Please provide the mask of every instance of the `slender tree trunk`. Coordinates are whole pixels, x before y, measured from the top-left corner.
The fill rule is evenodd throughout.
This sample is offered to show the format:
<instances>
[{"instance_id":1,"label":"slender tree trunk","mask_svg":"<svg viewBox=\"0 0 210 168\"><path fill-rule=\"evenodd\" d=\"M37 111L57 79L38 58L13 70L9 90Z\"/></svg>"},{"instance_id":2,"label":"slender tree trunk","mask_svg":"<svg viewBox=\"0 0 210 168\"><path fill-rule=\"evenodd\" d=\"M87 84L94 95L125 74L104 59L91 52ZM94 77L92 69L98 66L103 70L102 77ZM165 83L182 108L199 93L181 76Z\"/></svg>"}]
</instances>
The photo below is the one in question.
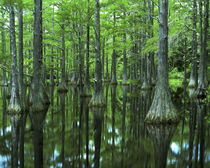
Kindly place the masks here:
<instances>
[{"instance_id":1,"label":"slender tree trunk","mask_svg":"<svg viewBox=\"0 0 210 168\"><path fill-rule=\"evenodd\" d=\"M62 70L61 75L61 81L60 85L58 89L59 92L67 92L68 90L66 84L65 69L65 29L64 22L61 27L62 31L63 31L62 34L62 52L61 67Z\"/></svg>"},{"instance_id":2,"label":"slender tree trunk","mask_svg":"<svg viewBox=\"0 0 210 168\"><path fill-rule=\"evenodd\" d=\"M19 77L18 75L19 79L19 91L21 103L22 109L24 111L26 107L25 100L25 89L23 81L23 60L24 62L23 57L23 11L21 7L19 10L18 16L19 24L19 38L18 36L19 40L19 48L18 46L19 52Z\"/></svg>"},{"instance_id":3,"label":"slender tree trunk","mask_svg":"<svg viewBox=\"0 0 210 168\"><path fill-rule=\"evenodd\" d=\"M116 37L115 32L116 26L115 28L116 20L116 15L114 10L113 16L114 18L113 17L114 21L114 25L112 26L114 26L113 30L114 28L113 39L113 46L112 61L112 76L111 83L113 84L117 84L117 80L116 67L116 39L115 35Z\"/></svg>"},{"instance_id":4,"label":"slender tree trunk","mask_svg":"<svg viewBox=\"0 0 210 168\"><path fill-rule=\"evenodd\" d=\"M5 25L4 21L2 21L2 26L1 24L2 28L1 34L2 40L1 38L2 42L2 56L5 57L6 55L6 44L5 37L5 33L4 29ZM3 67L3 76L2 85L6 86L7 85L6 72L6 67ZM3 12L2 17L4 20L4 14ZM6 62L3 62L4 66ZM5 60L4 58L3 60Z\"/></svg>"},{"instance_id":5,"label":"slender tree trunk","mask_svg":"<svg viewBox=\"0 0 210 168\"><path fill-rule=\"evenodd\" d=\"M206 97L206 93L205 78L205 60L206 62L204 52L203 30L203 14L202 10L203 6L202 0L199 0L199 16L200 32L200 60L199 69L200 73L199 71L198 82L198 86L196 92L197 97L200 98L204 98Z\"/></svg>"},{"instance_id":6,"label":"slender tree trunk","mask_svg":"<svg viewBox=\"0 0 210 168\"><path fill-rule=\"evenodd\" d=\"M108 55L108 51L106 54L106 80L109 81L109 64Z\"/></svg>"},{"instance_id":7,"label":"slender tree trunk","mask_svg":"<svg viewBox=\"0 0 210 168\"><path fill-rule=\"evenodd\" d=\"M126 55L127 57L126 46L126 31L123 36L123 40L125 47L124 45L123 56L123 84L126 84L127 82L127 60ZM126 14L124 11L124 19L126 19Z\"/></svg>"},{"instance_id":8,"label":"slender tree trunk","mask_svg":"<svg viewBox=\"0 0 210 168\"><path fill-rule=\"evenodd\" d=\"M8 111L11 113L20 113L21 107L20 108L19 91L18 83L17 70L17 62L16 47L16 43L15 26L15 21L14 6L11 5L10 8L10 30L11 42L11 46L12 64L12 82L11 93L11 97L9 102Z\"/></svg>"},{"instance_id":9,"label":"slender tree trunk","mask_svg":"<svg viewBox=\"0 0 210 168\"><path fill-rule=\"evenodd\" d=\"M101 49L100 42L100 11L99 0L95 0L95 35L96 39L95 46L95 71L94 88L94 94L90 101L90 106L103 106L105 105L105 101L104 96L102 85L102 73L101 68L102 68L101 64L100 47Z\"/></svg>"},{"instance_id":10,"label":"slender tree trunk","mask_svg":"<svg viewBox=\"0 0 210 168\"><path fill-rule=\"evenodd\" d=\"M176 110L172 102L170 93L169 89L168 74L168 0L161 0L160 10L159 17L159 39L158 60L158 73L157 80L158 78L157 84L155 88L155 92L152 104L149 111L146 116L145 121L151 123L170 123L177 122L178 120L178 116L176 112Z\"/></svg>"},{"instance_id":11,"label":"slender tree trunk","mask_svg":"<svg viewBox=\"0 0 210 168\"><path fill-rule=\"evenodd\" d=\"M150 52L149 54L145 54L143 55L144 59L143 65L144 63L143 74L144 74L143 77L143 83L141 89L144 90L150 89L150 87L148 81L148 75L149 71L148 73L150 67L149 66L149 62ZM145 44L147 36L147 33L149 37L149 32L143 32L142 37L143 35L142 39L143 37L143 44ZM143 5L144 12L146 12L146 1L144 0ZM144 17L144 20L143 18L145 25L146 23L146 17ZM148 19L149 30L150 28L150 24Z\"/></svg>"},{"instance_id":12,"label":"slender tree trunk","mask_svg":"<svg viewBox=\"0 0 210 168\"><path fill-rule=\"evenodd\" d=\"M203 55L204 53L204 61L205 59L204 64L204 82L207 87L208 82L207 75L207 67L208 63L207 65L208 59L208 49L207 42L209 38L208 30L209 26L209 1L207 0L205 2L204 0L205 6L204 21L204 37L203 41L204 40L203 44L204 48Z\"/></svg>"},{"instance_id":13,"label":"slender tree trunk","mask_svg":"<svg viewBox=\"0 0 210 168\"><path fill-rule=\"evenodd\" d=\"M88 20L87 25L87 32L86 47L86 66L85 79L84 92L84 96L91 96L90 84L89 77L89 61L90 45L90 24L89 26L90 19L89 12L90 14L89 4L89 0L88 1L88 9L87 14L88 12L87 17L88 17L87 20Z\"/></svg>"},{"instance_id":14,"label":"slender tree trunk","mask_svg":"<svg viewBox=\"0 0 210 168\"><path fill-rule=\"evenodd\" d=\"M197 86L197 77L198 79L197 74L197 37L196 33L197 33L196 29L197 17L197 0L193 0L193 27L192 44L192 58L191 62L192 64L191 68L190 81L188 87L192 88L196 88Z\"/></svg>"}]
</instances>

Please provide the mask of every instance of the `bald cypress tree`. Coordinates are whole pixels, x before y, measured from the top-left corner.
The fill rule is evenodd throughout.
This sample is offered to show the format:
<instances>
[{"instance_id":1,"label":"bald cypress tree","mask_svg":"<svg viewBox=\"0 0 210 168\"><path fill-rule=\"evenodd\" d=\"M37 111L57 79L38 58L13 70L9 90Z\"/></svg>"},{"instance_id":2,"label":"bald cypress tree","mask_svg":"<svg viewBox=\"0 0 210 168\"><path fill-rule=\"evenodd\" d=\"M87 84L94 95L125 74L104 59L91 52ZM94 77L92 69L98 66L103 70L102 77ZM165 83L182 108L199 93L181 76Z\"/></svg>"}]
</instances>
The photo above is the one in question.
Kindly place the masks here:
<instances>
[{"instance_id":1,"label":"bald cypress tree","mask_svg":"<svg viewBox=\"0 0 210 168\"><path fill-rule=\"evenodd\" d=\"M102 85L102 72L101 57L100 50L101 46L100 41L100 7L99 0L95 0L95 39L96 37L95 46L95 71L94 88L94 92L93 96L90 101L90 106L104 106L105 102Z\"/></svg>"},{"instance_id":2,"label":"bald cypress tree","mask_svg":"<svg viewBox=\"0 0 210 168\"><path fill-rule=\"evenodd\" d=\"M11 113L19 113L21 109L19 99L19 89L18 85L17 68L17 60L16 47L16 43L15 26L15 21L14 6L12 5L10 5L10 33L11 41L10 39L11 44L10 45L11 49L12 61L12 78L11 93L11 97L9 102L8 111Z\"/></svg>"},{"instance_id":3,"label":"bald cypress tree","mask_svg":"<svg viewBox=\"0 0 210 168\"><path fill-rule=\"evenodd\" d=\"M33 73L32 92L32 99L31 101L32 105L31 109L33 112L36 111L41 111L45 109L45 105L49 103L49 100L43 85L41 78L41 74L42 58L42 0L34 0L34 6L35 4L34 11L34 28L33 51Z\"/></svg>"},{"instance_id":4,"label":"bald cypress tree","mask_svg":"<svg viewBox=\"0 0 210 168\"><path fill-rule=\"evenodd\" d=\"M154 98L152 104L148 113L146 116L145 121L149 123L166 123L177 122L178 118L178 116L176 112L176 110L172 102L170 93L169 89L168 72L168 0L161 0L159 16L159 39L158 60L158 65L157 82L155 90Z\"/></svg>"}]
</instances>

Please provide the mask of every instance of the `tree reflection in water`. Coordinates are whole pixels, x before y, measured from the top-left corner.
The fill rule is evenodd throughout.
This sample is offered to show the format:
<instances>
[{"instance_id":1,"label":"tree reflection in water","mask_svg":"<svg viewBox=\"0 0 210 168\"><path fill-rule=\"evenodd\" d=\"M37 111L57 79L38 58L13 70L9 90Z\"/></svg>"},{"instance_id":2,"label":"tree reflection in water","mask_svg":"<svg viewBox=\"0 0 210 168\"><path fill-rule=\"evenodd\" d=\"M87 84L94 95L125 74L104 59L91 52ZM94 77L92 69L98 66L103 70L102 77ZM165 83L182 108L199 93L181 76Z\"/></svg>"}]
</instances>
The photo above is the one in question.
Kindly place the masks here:
<instances>
[{"instance_id":1,"label":"tree reflection in water","mask_svg":"<svg viewBox=\"0 0 210 168\"><path fill-rule=\"evenodd\" d=\"M167 164L167 156L170 144L170 142L176 129L177 125L147 125L146 128L147 126L148 133L151 138L153 142L154 148L155 168L166 168Z\"/></svg>"},{"instance_id":2,"label":"tree reflection in water","mask_svg":"<svg viewBox=\"0 0 210 168\"><path fill-rule=\"evenodd\" d=\"M30 110L29 114L33 130L33 134L34 152L34 168L43 168L43 129L45 121L45 119L48 109L49 105L48 107L47 105L43 111L39 111L31 112Z\"/></svg>"}]
</instances>

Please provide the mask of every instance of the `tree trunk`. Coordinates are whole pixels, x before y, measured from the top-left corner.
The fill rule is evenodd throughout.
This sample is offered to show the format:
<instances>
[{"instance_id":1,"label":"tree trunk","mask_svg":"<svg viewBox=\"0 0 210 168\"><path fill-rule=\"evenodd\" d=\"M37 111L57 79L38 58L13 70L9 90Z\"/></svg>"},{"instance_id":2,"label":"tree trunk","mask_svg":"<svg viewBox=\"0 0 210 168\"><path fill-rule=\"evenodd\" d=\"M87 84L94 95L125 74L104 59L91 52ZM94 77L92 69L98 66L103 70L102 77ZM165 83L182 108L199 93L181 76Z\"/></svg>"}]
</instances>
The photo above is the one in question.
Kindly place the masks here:
<instances>
[{"instance_id":1,"label":"tree trunk","mask_svg":"<svg viewBox=\"0 0 210 168\"><path fill-rule=\"evenodd\" d=\"M42 82L41 77L42 56L42 1L40 0L35 0L34 15L34 28L33 51L33 75L32 94L32 105L31 110L35 112L37 111L41 111L45 109L46 104L49 104L48 96L47 95Z\"/></svg>"},{"instance_id":2,"label":"tree trunk","mask_svg":"<svg viewBox=\"0 0 210 168\"><path fill-rule=\"evenodd\" d=\"M190 81L188 85L188 87L192 88L196 88L197 86L197 37L196 32L198 31L196 31L197 15L197 0L193 0L193 27L192 44L192 58L191 62L192 64L191 68Z\"/></svg>"},{"instance_id":3,"label":"tree trunk","mask_svg":"<svg viewBox=\"0 0 210 168\"><path fill-rule=\"evenodd\" d=\"M102 70L101 64L100 41L100 11L99 0L95 0L95 35L96 39L95 46L95 71L94 88L94 94L90 101L90 106L103 106L105 105L105 101L103 92L102 83L102 73L101 68Z\"/></svg>"},{"instance_id":4,"label":"tree trunk","mask_svg":"<svg viewBox=\"0 0 210 168\"><path fill-rule=\"evenodd\" d=\"M147 115L146 114L145 122L152 123L170 123L177 122L178 120L178 116L175 108L172 102L170 93L169 89L168 74L168 0L161 0L161 3L159 17L159 39L158 60L158 69L157 84L155 88L155 92L153 101L149 111Z\"/></svg>"},{"instance_id":5,"label":"tree trunk","mask_svg":"<svg viewBox=\"0 0 210 168\"><path fill-rule=\"evenodd\" d=\"M10 28L11 46L12 64L12 82L11 93L11 97L9 103L8 109L9 113L19 113L21 110L19 99L19 93L17 71L17 62L16 49L16 45L15 28L15 21L14 6L11 5L10 8Z\"/></svg>"},{"instance_id":6,"label":"tree trunk","mask_svg":"<svg viewBox=\"0 0 210 168\"><path fill-rule=\"evenodd\" d=\"M208 59L208 49L207 42L209 38L208 39L209 35L208 37L209 20L209 1L207 0L208 1L204 1L205 5L204 21L204 43L203 41L204 49L203 53L204 55L204 61L205 59L204 64L204 81L206 86L208 85L207 72L207 70L208 66L207 68L208 63L207 65Z\"/></svg>"},{"instance_id":7,"label":"tree trunk","mask_svg":"<svg viewBox=\"0 0 210 168\"><path fill-rule=\"evenodd\" d=\"M142 90L146 90L150 89L150 87L148 81L148 72L150 67L149 66L149 60L150 54L144 54L143 57L144 57L143 68L143 83L141 88ZM147 33L148 33L148 37L149 36L149 32L142 32L144 33L142 33L143 43L141 44L145 44L147 36ZM146 1L144 0L143 5L144 12L146 12ZM146 17L144 17L144 24L146 24ZM148 25L150 24L148 19ZM150 30L150 25L149 28Z\"/></svg>"},{"instance_id":8,"label":"tree trunk","mask_svg":"<svg viewBox=\"0 0 210 168\"><path fill-rule=\"evenodd\" d=\"M90 15L89 17L90 13L89 4L89 0L88 1L88 9L87 14L88 12L87 17L88 17L87 21L88 19L87 26L87 35L86 48L87 46L86 51L86 68L85 79L84 92L84 96L91 96L90 84L89 77L89 60L90 44L90 24L89 26L90 22L89 24L90 20Z\"/></svg>"},{"instance_id":9,"label":"tree trunk","mask_svg":"<svg viewBox=\"0 0 210 168\"><path fill-rule=\"evenodd\" d=\"M126 47L126 31L123 36L123 40L125 47L124 45L123 56L123 84L126 84L127 82L127 61L126 54L127 56ZM126 19L126 14L124 11L124 19Z\"/></svg>"},{"instance_id":10,"label":"tree trunk","mask_svg":"<svg viewBox=\"0 0 210 168\"><path fill-rule=\"evenodd\" d=\"M202 9L203 7L202 0L199 0L199 16L200 32L200 58L199 71L198 82L198 86L196 92L196 94L198 98L204 98L206 97L206 93L205 76L205 61L206 61L204 53L204 50L203 31L204 33L203 28L203 14Z\"/></svg>"},{"instance_id":11,"label":"tree trunk","mask_svg":"<svg viewBox=\"0 0 210 168\"><path fill-rule=\"evenodd\" d=\"M58 89L59 92L67 92L68 90L66 85L65 70L65 31L64 22L61 27L62 31L62 52L61 67L62 70L61 75L61 82Z\"/></svg>"},{"instance_id":12,"label":"tree trunk","mask_svg":"<svg viewBox=\"0 0 210 168\"><path fill-rule=\"evenodd\" d=\"M116 18L115 11L114 11L113 15L114 19L113 17L114 21L114 23L113 27L114 25L113 32L114 30L113 35L113 46L112 61L112 75L111 84L117 84L117 80L116 69L116 39L115 35L116 37L115 32L115 28L116 30L115 26L116 22Z\"/></svg>"},{"instance_id":13,"label":"tree trunk","mask_svg":"<svg viewBox=\"0 0 210 168\"><path fill-rule=\"evenodd\" d=\"M2 22L2 26L1 24L2 28L1 34L2 40L1 38L2 42L2 56L5 57L6 55L6 48L5 33L4 28L5 24L3 20ZM2 85L5 86L7 85L6 74L6 67L3 67L3 76ZM2 17L4 20L4 14L3 12ZM3 62L3 65L5 65L5 62ZM3 60L5 60L4 58Z\"/></svg>"}]
</instances>

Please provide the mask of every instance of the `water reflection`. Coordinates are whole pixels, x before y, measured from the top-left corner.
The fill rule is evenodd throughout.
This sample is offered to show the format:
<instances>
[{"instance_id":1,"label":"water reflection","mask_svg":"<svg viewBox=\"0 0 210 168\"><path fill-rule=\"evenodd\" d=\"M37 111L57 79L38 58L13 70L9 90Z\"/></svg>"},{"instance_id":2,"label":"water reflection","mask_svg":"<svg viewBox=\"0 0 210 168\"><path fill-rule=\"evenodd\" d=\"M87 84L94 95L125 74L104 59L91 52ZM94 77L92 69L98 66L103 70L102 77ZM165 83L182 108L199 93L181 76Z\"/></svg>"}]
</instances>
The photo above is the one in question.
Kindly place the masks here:
<instances>
[{"instance_id":1,"label":"water reflection","mask_svg":"<svg viewBox=\"0 0 210 168\"><path fill-rule=\"evenodd\" d=\"M12 147L11 158L11 167L14 168L18 168L18 151L19 135L19 125L20 121L19 123L21 116L20 118L20 114L11 114L9 115L11 127L12 139L11 137L12 142L11 140Z\"/></svg>"},{"instance_id":2,"label":"water reflection","mask_svg":"<svg viewBox=\"0 0 210 168\"><path fill-rule=\"evenodd\" d=\"M100 159L101 143L102 127L104 116L104 108L100 108L94 107L96 108L91 108L92 114L93 112L94 126L94 144L95 148L94 155L94 168L99 168L100 166Z\"/></svg>"},{"instance_id":3,"label":"water reflection","mask_svg":"<svg viewBox=\"0 0 210 168\"><path fill-rule=\"evenodd\" d=\"M170 145L171 140L173 135L174 134L176 129L176 125L147 125L147 127L148 133L151 138L153 142L154 149L155 167L156 168L166 168L167 164L167 156Z\"/></svg>"},{"instance_id":4,"label":"water reflection","mask_svg":"<svg viewBox=\"0 0 210 168\"><path fill-rule=\"evenodd\" d=\"M47 105L43 111L41 111L31 112L30 110L29 114L32 126L33 132L33 136L34 154L34 168L43 168L43 135L43 129L45 121L45 118L48 110L48 106Z\"/></svg>"},{"instance_id":5,"label":"water reflection","mask_svg":"<svg viewBox=\"0 0 210 168\"><path fill-rule=\"evenodd\" d=\"M7 102L5 97L7 89L2 87L1 98L2 102L0 120L0 167L12 167L12 164L18 162L20 167L34 168L35 167L70 167L74 168L81 167L98 167L122 168L133 167L140 167L144 168L153 167L188 167L193 168L208 167L209 159L209 131L207 113L208 107L206 102L202 103L191 97L190 100L186 95L185 100L179 88L177 93L173 93L175 99L182 99L176 101L181 112L185 111L182 122L177 127L176 132L172 126L162 127L149 127L144 124L144 118L151 104L153 93L149 91L145 92L138 91L137 86L112 86L106 85L104 89L107 105L105 109L95 108L90 110L88 106L90 98L80 97L78 87L70 87L68 94L58 94L55 87L50 87L49 90L51 102L49 112L46 111L34 113L29 113L29 118L26 113L17 117L6 114ZM20 125L19 133L15 132L16 125L19 121ZM19 153L12 151L12 148L16 149L18 147ZM16 145L19 140L19 146Z\"/></svg>"}]
</instances>

